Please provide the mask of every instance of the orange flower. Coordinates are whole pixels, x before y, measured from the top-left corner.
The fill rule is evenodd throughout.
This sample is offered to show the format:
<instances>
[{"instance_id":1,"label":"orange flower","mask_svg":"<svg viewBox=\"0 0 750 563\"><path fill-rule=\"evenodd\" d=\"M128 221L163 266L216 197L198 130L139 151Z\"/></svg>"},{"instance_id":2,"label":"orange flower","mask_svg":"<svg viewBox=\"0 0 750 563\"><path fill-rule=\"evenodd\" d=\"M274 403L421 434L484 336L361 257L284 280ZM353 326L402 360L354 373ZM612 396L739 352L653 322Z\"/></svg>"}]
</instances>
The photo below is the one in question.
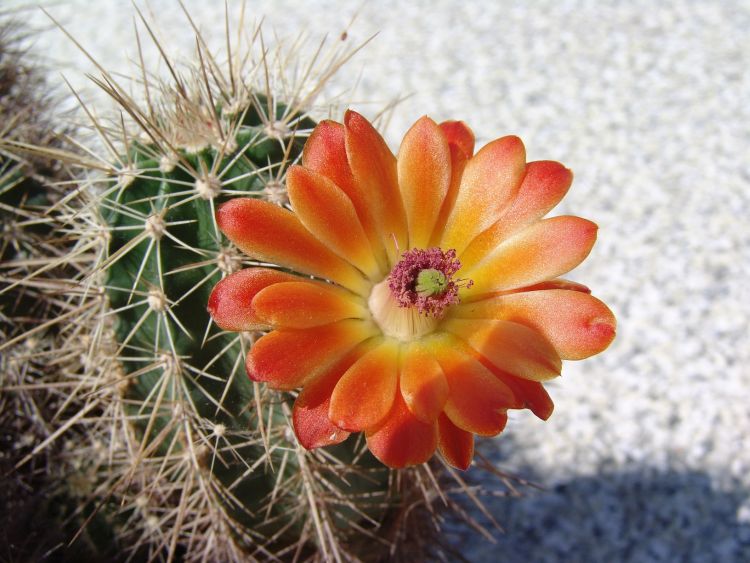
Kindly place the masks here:
<instances>
[{"instance_id":1,"label":"orange flower","mask_svg":"<svg viewBox=\"0 0 750 563\"><path fill-rule=\"evenodd\" d=\"M556 161L526 162L524 144L514 135L494 140L474 155L474 135L463 122L436 123L424 116L407 132L396 158L376 130L363 116L348 110L343 123L321 121L306 143L301 166L290 167L286 181L293 212L260 200L236 198L221 206L216 217L225 235L252 258L299 272L299 276L267 268L247 268L220 281L210 297L209 310L218 327L234 331L269 330L251 349L246 360L249 377L279 390L301 389L292 411L297 439L306 449L340 443L352 432L364 431L370 451L391 468L424 463L438 450L450 465L464 470L472 461L474 435L493 436L504 430L508 409L530 408L540 419L548 419L554 406L541 383L560 375L561 359L581 359L604 350L614 338L615 320L609 309L584 286L558 278L582 262L594 244L597 227L593 222L570 216L541 219L567 193L573 174Z\"/></svg>"}]
</instances>

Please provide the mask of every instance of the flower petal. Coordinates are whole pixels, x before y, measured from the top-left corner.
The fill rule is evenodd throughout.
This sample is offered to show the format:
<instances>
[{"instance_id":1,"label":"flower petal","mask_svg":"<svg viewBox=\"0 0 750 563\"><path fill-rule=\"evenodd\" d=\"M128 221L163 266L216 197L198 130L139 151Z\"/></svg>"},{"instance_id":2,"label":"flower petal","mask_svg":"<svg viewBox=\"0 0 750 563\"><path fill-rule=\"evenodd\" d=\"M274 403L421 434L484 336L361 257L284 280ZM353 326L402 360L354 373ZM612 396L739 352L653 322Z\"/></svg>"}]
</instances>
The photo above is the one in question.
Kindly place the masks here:
<instances>
[{"instance_id":1,"label":"flower petal","mask_svg":"<svg viewBox=\"0 0 750 563\"><path fill-rule=\"evenodd\" d=\"M229 331L244 331L265 330L270 328L270 324L258 316L252 304L252 300L258 292L273 284L301 280L296 276L275 270L264 268L247 268L234 273L219 281L213 289L209 299L207 308L213 320L221 329Z\"/></svg>"},{"instance_id":2,"label":"flower petal","mask_svg":"<svg viewBox=\"0 0 750 563\"><path fill-rule=\"evenodd\" d=\"M451 214L448 219L443 236L441 247L446 249L453 248L459 255L477 234L494 224L515 195L523 178L525 170L525 150L520 138L513 136L508 136L496 140L483 147L474 157L469 160L464 170L458 194Z\"/></svg>"},{"instance_id":3,"label":"flower petal","mask_svg":"<svg viewBox=\"0 0 750 563\"><path fill-rule=\"evenodd\" d=\"M442 328L464 340L468 345L498 368L515 376L536 381L544 381L558 376L561 371L561 361L554 348L541 334L523 325L503 320L477 320L449 319L443 323Z\"/></svg>"},{"instance_id":4,"label":"flower petal","mask_svg":"<svg viewBox=\"0 0 750 563\"><path fill-rule=\"evenodd\" d=\"M615 335L616 321L614 315L604 303L587 293L560 289L552 289L537 291L527 291L502 295L469 303L463 303L452 309L452 315L457 318L502 319L525 325L535 330L546 338L553 346L562 359L576 360L585 358L603 351L612 341Z\"/></svg>"},{"instance_id":5,"label":"flower petal","mask_svg":"<svg viewBox=\"0 0 750 563\"><path fill-rule=\"evenodd\" d=\"M370 196L355 180L347 156L344 125L330 120L324 120L317 125L306 142L303 152L302 163L304 167L325 176L331 180L348 195L356 211L361 224L370 242L373 253L381 267L387 269L387 261L384 248L369 204Z\"/></svg>"},{"instance_id":6,"label":"flower petal","mask_svg":"<svg viewBox=\"0 0 750 563\"><path fill-rule=\"evenodd\" d=\"M328 417L331 395L335 386L346 370L371 348L369 340L356 347L328 370L307 384L301 391L294 404L293 411L293 426L299 442L307 450L339 443L345 440L351 434L331 423Z\"/></svg>"},{"instance_id":7,"label":"flower petal","mask_svg":"<svg viewBox=\"0 0 750 563\"><path fill-rule=\"evenodd\" d=\"M322 120L314 129L307 140L303 149L302 164L305 168L321 174L330 179L351 197L351 193L354 189L354 179L347 159L345 143L345 135L344 126L340 123L329 120Z\"/></svg>"},{"instance_id":8,"label":"flower petal","mask_svg":"<svg viewBox=\"0 0 750 563\"><path fill-rule=\"evenodd\" d=\"M530 409L537 417L543 420L547 420L551 415L554 409L554 405L549 395L541 383L507 375L501 379L513 390L515 395L523 401L526 408Z\"/></svg>"},{"instance_id":9,"label":"flower petal","mask_svg":"<svg viewBox=\"0 0 750 563\"><path fill-rule=\"evenodd\" d=\"M516 293L528 291L559 289L582 292L590 294L591 292L590 288L580 283L561 278L557 278L534 284L514 289L506 292L502 292L503 294Z\"/></svg>"},{"instance_id":10,"label":"flower petal","mask_svg":"<svg viewBox=\"0 0 750 563\"><path fill-rule=\"evenodd\" d=\"M401 362L400 385L401 393L409 410L419 419L428 423L433 422L442 411L449 394L449 390L447 382L440 366L429 351L414 341L406 349Z\"/></svg>"},{"instance_id":11,"label":"flower petal","mask_svg":"<svg viewBox=\"0 0 750 563\"><path fill-rule=\"evenodd\" d=\"M441 414L438 419L438 449L445 460L451 466L461 470L466 470L471 463L474 452L474 435L470 432L461 429L451 422L445 414Z\"/></svg>"},{"instance_id":12,"label":"flower petal","mask_svg":"<svg viewBox=\"0 0 750 563\"><path fill-rule=\"evenodd\" d=\"M387 340L361 358L347 370L334 389L329 410L329 418L335 425L350 431L358 431L372 429L381 423L391 409L397 392L399 345L393 341Z\"/></svg>"},{"instance_id":13,"label":"flower petal","mask_svg":"<svg viewBox=\"0 0 750 563\"><path fill-rule=\"evenodd\" d=\"M376 334L377 330L371 323L358 320L345 320L320 327L309 329L278 329L263 336L252 346L247 356L246 366L248 374L253 381L265 382L275 389L290 390L301 386L329 368L358 344Z\"/></svg>"},{"instance_id":14,"label":"flower petal","mask_svg":"<svg viewBox=\"0 0 750 563\"><path fill-rule=\"evenodd\" d=\"M472 130L462 121L455 121L451 120L442 122L439 126L446 138L449 144L456 145L467 159L471 158L473 154L475 143L475 138Z\"/></svg>"},{"instance_id":15,"label":"flower petal","mask_svg":"<svg viewBox=\"0 0 750 563\"><path fill-rule=\"evenodd\" d=\"M327 417L327 413L330 402L330 395L320 403L297 408L299 398L295 403L293 414L293 425L296 437L301 445L308 450L340 443L347 439L350 433L333 425Z\"/></svg>"},{"instance_id":16,"label":"flower petal","mask_svg":"<svg viewBox=\"0 0 750 563\"><path fill-rule=\"evenodd\" d=\"M383 423L374 430L366 432L367 445L370 450L380 461L392 468L401 468L426 462L434 453L437 446L437 422L426 423L415 417L407 407L401 395L397 392L391 409Z\"/></svg>"},{"instance_id":17,"label":"flower petal","mask_svg":"<svg viewBox=\"0 0 750 563\"><path fill-rule=\"evenodd\" d=\"M434 225L449 187L451 176L451 158L449 146L441 130L433 120L425 116L418 120L407 132L402 142L397 161L398 182L403 200L407 219L409 235L408 248L428 248Z\"/></svg>"},{"instance_id":18,"label":"flower petal","mask_svg":"<svg viewBox=\"0 0 750 563\"><path fill-rule=\"evenodd\" d=\"M449 142L449 147L451 159L451 178L449 188L445 196L432 233L429 246L439 246L445 229L445 225L453 209L459 190L463 172L470 156L465 153L463 148L456 144Z\"/></svg>"},{"instance_id":19,"label":"flower petal","mask_svg":"<svg viewBox=\"0 0 750 563\"><path fill-rule=\"evenodd\" d=\"M444 411L450 420L457 426L466 431L487 436L494 436L503 429L507 421L506 412L508 408L517 408L521 406L520 402L513 394L510 388L506 385L467 351L450 338L444 338L432 348L444 373L450 392Z\"/></svg>"},{"instance_id":20,"label":"flower petal","mask_svg":"<svg viewBox=\"0 0 750 563\"><path fill-rule=\"evenodd\" d=\"M478 357L479 361L510 388L521 403L520 408L528 408L538 417L543 420L547 420L551 415L554 409L554 405L549 395L540 382L528 380L514 376L498 368L494 365L485 357Z\"/></svg>"},{"instance_id":21,"label":"flower petal","mask_svg":"<svg viewBox=\"0 0 750 563\"><path fill-rule=\"evenodd\" d=\"M332 280L354 291L365 294L369 291L370 285L358 270L332 252L306 229L295 215L287 210L265 201L247 198L235 198L220 206L217 212L217 223L222 232L245 253L258 260L274 263L305 273Z\"/></svg>"},{"instance_id":22,"label":"flower petal","mask_svg":"<svg viewBox=\"0 0 750 563\"><path fill-rule=\"evenodd\" d=\"M504 242L474 268L467 270L461 274L475 282L469 293L473 296L531 285L559 276L571 270L581 263L590 252L596 239L597 226L589 220L571 216L560 216L540 221L523 230ZM462 297L466 296L468 292L462 291Z\"/></svg>"},{"instance_id":23,"label":"flower petal","mask_svg":"<svg viewBox=\"0 0 750 563\"><path fill-rule=\"evenodd\" d=\"M349 318L361 318L367 315L363 302L359 297L346 290L330 284L309 280L311 281L294 281L274 284L260 291L252 300L252 308L256 316L270 326L300 329L323 325Z\"/></svg>"},{"instance_id":24,"label":"flower petal","mask_svg":"<svg viewBox=\"0 0 750 563\"><path fill-rule=\"evenodd\" d=\"M406 250L408 242L406 220L397 178L396 160L381 136L365 118L354 111L348 110L344 119L346 152L355 182L366 198L366 203L371 212L383 246L384 246L392 263L397 262L398 256L393 240L394 236L401 250Z\"/></svg>"},{"instance_id":25,"label":"flower petal","mask_svg":"<svg viewBox=\"0 0 750 563\"><path fill-rule=\"evenodd\" d=\"M298 166L291 166L287 173L287 188L291 204L301 223L319 240L340 256L362 271L369 279L379 281L384 275L375 259L369 242L350 199L340 188L325 176Z\"/></svg>"},{"instance_id":26,"label":"flower petal","mask_svg":"<svg viewBox=\"0 0 750 563\"><path fill-rule=\"evenodd\" d=\"M514 233L546 215L566 194L572 182L572 172L559 163L551 161L539 161L528 163L524 178L512 203L497 221L489 228L477 236L460 256L461 261L465 268L473 266L502 242Z\"/></svg>"},{"instance_id":27,"label":"flower petal","mask_svg":"<svg viewBox=\"0 0 750 563\"><path fill-rule=\"evenodd\" d=\"M341 443L349 437L350 433L332 424L328 418L327 414L330 402L330 395L324 400L317 404L297 408L299 397L295 404L293 411L293 425L296 436L301 446L308 450Z\"/></svg>"}]
</instances>

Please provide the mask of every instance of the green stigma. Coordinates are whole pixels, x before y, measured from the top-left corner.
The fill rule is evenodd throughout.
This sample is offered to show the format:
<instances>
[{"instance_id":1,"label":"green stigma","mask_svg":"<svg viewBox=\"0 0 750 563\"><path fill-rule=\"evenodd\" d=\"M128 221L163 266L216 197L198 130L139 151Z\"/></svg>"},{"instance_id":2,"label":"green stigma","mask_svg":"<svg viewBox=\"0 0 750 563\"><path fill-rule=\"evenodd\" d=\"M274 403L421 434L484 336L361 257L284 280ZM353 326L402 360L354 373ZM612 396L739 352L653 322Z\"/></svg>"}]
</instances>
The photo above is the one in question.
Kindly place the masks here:
<instances>
[{"instance_id":1,"label":"green stigma","mask_svg":"<svg viewBox=\"0 0 750 563\"><path fill-rule=\"evenodd\" d=\"M415 291L422 297L428 297L442 294L447 289L449 281L445 273L438 269L430 268L421 270L417 276L415 287Z\"/></svg>"}]
</instances>

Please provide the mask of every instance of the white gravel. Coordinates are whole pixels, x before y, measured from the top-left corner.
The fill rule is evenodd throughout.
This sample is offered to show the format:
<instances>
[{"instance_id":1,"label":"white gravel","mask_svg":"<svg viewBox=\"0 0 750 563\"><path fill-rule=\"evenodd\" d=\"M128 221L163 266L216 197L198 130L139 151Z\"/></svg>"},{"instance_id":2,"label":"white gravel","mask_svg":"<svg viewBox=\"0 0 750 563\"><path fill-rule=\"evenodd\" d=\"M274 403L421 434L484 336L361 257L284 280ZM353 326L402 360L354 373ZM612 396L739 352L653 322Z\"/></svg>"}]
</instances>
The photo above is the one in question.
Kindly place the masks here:
<instances>
[{"instance_id":1,"label":"white gravel","mask_svg":"<svg viewBox=\"0 0 750 563\"><path fill-rule=\"evenodd\" d=\"M546 424L524 413L513 417L504 436L484 447L503 467L522 471L548 488L547 492L492 505L510 532L495 547L473 540L466 553L472 561L750 561L750 282L750 35L750 5L747 1L619 2L540 0L533 2L378 1L364 4L332 1L251 0L247 6L288 38L305 29L314 37L328 32L334 42L358 11L347 41L358 42L378 31L376 39L335 79L332 94L361 79L355 99L375 102L353 105L370 116L392 98L410 95L395 111L387 133L394 147L413 120L426 113L437 119L460 118L472 125L480 143L511 132L524 138L530 159L559 159L577 173L572 191L557 211L589 217L600 225L600 241L588 261L571 277L586 284L613 308L619 320L618 338L606 353L581 363L567 363L562 379L550 386L557 410ZM63 0L48 4L50 10L107 68L127 70L126 56L135 57L130 2ZM50 30L38 39L38 49L54 60L75 86L88 88L83 73L94 69L59 31ZM193 35L174 0L158 0L148 5L171 44L188 54ZM184 0L202 29L218 46L223 33L223 10L207 11L210 1ZM29 9L28 20L38 26L50 27L42 13Z\"/></svg>"}]
</instances>

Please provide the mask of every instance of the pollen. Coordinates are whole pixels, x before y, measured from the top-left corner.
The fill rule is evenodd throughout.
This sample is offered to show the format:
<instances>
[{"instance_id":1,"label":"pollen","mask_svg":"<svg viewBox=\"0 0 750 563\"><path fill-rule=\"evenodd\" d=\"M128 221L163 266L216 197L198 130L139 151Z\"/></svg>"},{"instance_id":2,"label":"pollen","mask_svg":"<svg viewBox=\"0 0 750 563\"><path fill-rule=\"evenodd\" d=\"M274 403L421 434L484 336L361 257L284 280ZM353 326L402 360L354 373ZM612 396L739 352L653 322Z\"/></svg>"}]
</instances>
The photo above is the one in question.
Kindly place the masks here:
<instances>
[{"instance_id":1,"label":"pollen","mask_svg":"<svg viewBox=\"0 0 750 563\"><path fill-rule=\"evenodd\" d=\"M460 270L461 264L454 249L444 251L438 248L422 249L415 249L403 253L400 260L389 275L387 279L389 289L400 307L416 309L419 314L436 318L442 317L446 308L459 302L458 292L461 287L470 287L474 283L470 280L454 279L454 275Z\"/></svg>"},{"instance_id":2,"label":"pollen","mask_svg":"<svg viewBox=\"0 0 750 563\"><path fill-rule=\"evenodd\" d=\"M435 330L448 307L459 302L458 292L461 287L470 287L472 282L468 280L456 279L455 274L461 269L461 263L456 257L455 250L442 251L439 247L428 249L413 249L402 254L401 258L387 278L373 288L368 303L373 319L385 335L404 342L415 340Z\"/></svg>"}]
</instances>

